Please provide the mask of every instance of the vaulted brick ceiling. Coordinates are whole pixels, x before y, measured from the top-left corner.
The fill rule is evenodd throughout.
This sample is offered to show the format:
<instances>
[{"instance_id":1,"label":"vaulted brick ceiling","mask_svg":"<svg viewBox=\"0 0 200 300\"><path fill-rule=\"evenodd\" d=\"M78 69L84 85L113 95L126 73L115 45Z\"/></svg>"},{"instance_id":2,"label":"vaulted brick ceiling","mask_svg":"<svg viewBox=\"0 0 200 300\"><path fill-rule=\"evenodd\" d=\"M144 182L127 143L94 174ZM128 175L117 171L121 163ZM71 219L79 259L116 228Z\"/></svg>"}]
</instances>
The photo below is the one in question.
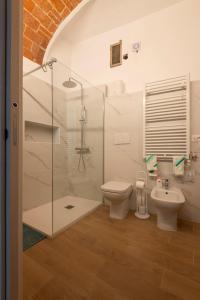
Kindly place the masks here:
<instances>
[{"instance_id":1,"label":"vaulted brick ceiling","mask_svg":"<svg viewBox=\"0 0 200 300\"><path fill-rule=\"evenodd\" d=\"M24 0L24 45L23 43L24 56L37 63L40 64L42 63L45 52L49 42L57 28L64 18L69 15L72 10L82 1L80 0Z\"/></svg>"}]
</instances>

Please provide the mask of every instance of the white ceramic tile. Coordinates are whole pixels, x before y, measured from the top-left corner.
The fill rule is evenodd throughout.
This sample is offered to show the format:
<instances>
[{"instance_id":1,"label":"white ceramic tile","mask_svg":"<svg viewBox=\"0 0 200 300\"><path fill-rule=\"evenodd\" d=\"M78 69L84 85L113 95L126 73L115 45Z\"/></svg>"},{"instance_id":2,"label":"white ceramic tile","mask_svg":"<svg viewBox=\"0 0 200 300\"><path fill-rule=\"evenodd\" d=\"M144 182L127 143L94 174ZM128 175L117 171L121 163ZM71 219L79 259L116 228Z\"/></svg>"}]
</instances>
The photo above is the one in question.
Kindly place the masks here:
<instances>
[{"instance_id":1,"label":"white ceramic tile","mask_svg":"<svg viewBox=\"0 0 200 300\"><path fill-rule=\"evenodd\" d=\"M83 198L70 196L67 196L56 200L52 202L49 202L45 204L30 210L23 212L23 222L33 228L45 234L49 237L52 237L52 229L53 231L53 236L54 236L68 228L71 225L87 215L99 207L101 204L99 201L89 200ZM71 209L64 208L69 205L75 206Z\"/></svg>"}]
</instances>

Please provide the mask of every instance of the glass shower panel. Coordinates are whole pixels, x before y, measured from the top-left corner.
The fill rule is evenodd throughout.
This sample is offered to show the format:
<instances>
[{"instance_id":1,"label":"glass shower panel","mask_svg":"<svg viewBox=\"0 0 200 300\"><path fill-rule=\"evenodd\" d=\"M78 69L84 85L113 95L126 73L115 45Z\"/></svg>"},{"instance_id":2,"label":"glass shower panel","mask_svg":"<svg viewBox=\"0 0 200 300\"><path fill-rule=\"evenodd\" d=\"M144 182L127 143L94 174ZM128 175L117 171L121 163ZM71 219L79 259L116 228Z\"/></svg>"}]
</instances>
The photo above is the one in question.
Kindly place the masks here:
<instances>
[{"instance_id":1,"label":"glass shower panel","mask_svg":"<svg viewBox=\"0 0 200 300\"><path fill-rule=\"evenodd\" d=\"M104 134L103 130L104 120L104 101L103 92L90 84L61 63L57 62L54 66L53 79L53 126L55 130L53 148L53 232L56 234L64 229L74 222L95 209L101 204L102 198L100 187L103 182L103 152Z\"/></svg>"},{"instance_id":2,"label":"glass shower panel","mask_svg":"<svg viewBox=\"0 0 200 300\"><path fill-rule=\"evenodd\" d=\"M23 174L23 222L33 228L49 236L52 236L52 196L53 198L52 191L52 168L53 150L52 146L53 134L56 134L56 128L52 127L52 71L48 66L45 73L43 69L35 71L29 75L24 76L23 85L23 113L24 135Z\"/></svg>"}]
</instances>

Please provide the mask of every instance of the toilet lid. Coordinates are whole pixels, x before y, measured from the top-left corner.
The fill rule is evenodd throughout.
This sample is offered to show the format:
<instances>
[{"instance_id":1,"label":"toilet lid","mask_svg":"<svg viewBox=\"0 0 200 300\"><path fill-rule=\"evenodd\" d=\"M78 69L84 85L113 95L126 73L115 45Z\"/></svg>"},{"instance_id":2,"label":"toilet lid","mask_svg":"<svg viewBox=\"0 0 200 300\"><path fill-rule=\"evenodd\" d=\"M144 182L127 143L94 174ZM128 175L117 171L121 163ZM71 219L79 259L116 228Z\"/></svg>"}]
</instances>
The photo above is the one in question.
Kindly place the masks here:
<instances>
[{"instance_id":1,"label":"toilet lid","mask_svg":"<svg viewBox=\"0 0 200 300\"><path fill-rule=\"evenodd\" d=\"M132 184L131 183L119 182L115 181L112 181L108 182L101 186L101 189L104 191L120 193L123 193L132 188Z\"/></svg>"}]
</instances>

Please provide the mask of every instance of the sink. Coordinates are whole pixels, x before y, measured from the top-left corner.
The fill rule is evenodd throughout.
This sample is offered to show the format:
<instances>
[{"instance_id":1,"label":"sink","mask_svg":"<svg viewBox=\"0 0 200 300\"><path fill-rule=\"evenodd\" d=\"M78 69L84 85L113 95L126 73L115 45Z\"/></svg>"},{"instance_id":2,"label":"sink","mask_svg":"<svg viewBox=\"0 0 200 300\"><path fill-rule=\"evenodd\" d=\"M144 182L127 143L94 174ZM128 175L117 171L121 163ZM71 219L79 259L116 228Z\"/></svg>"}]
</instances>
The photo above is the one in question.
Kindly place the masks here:
<instances>
[{"instance_id":1,"label":"sink","mask_svg":"<svg viewBox=\"0 0 200 300\"><path fill-rule=\"evenodd\" d=\"M181 190L177 188L173 187L169 189L166 189L154 187L151 193L152 200L153 199L159 201L174 203L180 204L185 202L185 198Z\"/></svg>"},{"instance_id":2,"label":"sink","mask_svg":"<svg viewBox=\"0 0 200 300\"><path fill-rule=\"evenodd\" d=\"M180 189L173 187L166 189L154 187L151 193L151 197L153 200L155 204L157 213L157 225L161 230L176 231L177 229L177 214L181 207L185 202L186 201L183 193Z\"/></svg>"}]
</instances>

